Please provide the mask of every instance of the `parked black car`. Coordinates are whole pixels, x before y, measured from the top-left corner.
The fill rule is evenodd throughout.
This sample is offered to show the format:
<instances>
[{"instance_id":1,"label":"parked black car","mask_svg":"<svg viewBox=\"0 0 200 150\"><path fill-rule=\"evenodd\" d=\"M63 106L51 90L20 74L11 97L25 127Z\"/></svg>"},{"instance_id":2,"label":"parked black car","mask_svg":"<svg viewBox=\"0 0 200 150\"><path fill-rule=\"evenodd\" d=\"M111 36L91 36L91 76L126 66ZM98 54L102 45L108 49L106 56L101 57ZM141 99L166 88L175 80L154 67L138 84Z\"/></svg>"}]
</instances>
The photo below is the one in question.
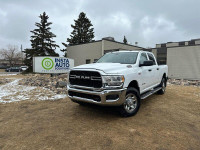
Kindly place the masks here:
<instances>
[{"instance_id":1,"label":"parked black car","mask_svg":"<svg viewBox=\"0 0 200 150\"><path fill-rule=\"evenodd\" d=\"M22 72L22 69L19 67L11 67L4 70L7 72Z\"/></svg>"},{"instance_id":2,"label":"parked black car","mask_svg":"<svg viewBox=\"0 0 200 150\"><path fill-rule=\"evenodd\" d=\"M2 65L0 65L0 69L6 69L7 67L8 66Z\"/></svg>"}]
</instances>

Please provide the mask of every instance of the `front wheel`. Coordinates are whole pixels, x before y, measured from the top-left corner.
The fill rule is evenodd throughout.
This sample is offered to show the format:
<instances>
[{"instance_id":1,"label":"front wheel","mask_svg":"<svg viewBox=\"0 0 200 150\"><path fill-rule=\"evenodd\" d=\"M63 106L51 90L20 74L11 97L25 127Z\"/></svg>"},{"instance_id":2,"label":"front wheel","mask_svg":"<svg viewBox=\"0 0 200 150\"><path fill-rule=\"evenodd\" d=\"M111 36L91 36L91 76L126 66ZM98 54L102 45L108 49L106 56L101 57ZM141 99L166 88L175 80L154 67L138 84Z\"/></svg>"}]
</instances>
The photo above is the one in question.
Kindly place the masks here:
<instances>
[{"instance_id":1,"label":"front wheel","mask_svg":"<svg viewBox=\"0 0 200 150\"><path fill-rule=\"evenodd\" d=\"M87 103L81 102L77 102L80 106L85 106L89 104Z\"/></svg>"},{"instance_id":2,"label":"front wheel","mask_svg":"<svg viewBox=\"0 0 200 150\"><path fill-rule=\"evenodd\" d=\"M127 117L135 115L138 111L140 106L140 98L138 90L134 88L128 88L127 90L124 104L120 106L120 112L122 116Z\"/></svg>"}]
</instances>

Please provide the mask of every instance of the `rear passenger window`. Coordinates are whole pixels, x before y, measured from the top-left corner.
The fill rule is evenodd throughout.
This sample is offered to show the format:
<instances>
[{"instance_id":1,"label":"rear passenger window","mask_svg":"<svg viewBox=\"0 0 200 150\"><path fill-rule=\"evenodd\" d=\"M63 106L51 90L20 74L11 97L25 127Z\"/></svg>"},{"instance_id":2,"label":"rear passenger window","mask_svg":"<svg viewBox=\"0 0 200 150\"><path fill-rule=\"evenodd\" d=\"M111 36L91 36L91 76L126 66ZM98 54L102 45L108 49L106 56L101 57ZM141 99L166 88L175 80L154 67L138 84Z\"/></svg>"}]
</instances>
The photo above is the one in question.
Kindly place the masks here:
<instances>
[{"instance_id":1,"label":"rear passenger window","mask_svg":"<svg viewBox=\"0 0 200 150\"><path fill-rule=\"evenodd\" d=\"M148 53L149 60L152 60L153 61L153 65L157 65L156 64L155 60L152 54Z\"/></svg>"},{"instance_id":2,"label":"rear passenger window","mask_svg":"<svg viewBox=\"0 0 200 150\"><path fill-rule=\"evenodd\" d=\"M146 53L142 53L140 57L140 59L139 64L143 64L145 60L146 62L148 60L147 57Z\"/></svg>"}]
</instances>

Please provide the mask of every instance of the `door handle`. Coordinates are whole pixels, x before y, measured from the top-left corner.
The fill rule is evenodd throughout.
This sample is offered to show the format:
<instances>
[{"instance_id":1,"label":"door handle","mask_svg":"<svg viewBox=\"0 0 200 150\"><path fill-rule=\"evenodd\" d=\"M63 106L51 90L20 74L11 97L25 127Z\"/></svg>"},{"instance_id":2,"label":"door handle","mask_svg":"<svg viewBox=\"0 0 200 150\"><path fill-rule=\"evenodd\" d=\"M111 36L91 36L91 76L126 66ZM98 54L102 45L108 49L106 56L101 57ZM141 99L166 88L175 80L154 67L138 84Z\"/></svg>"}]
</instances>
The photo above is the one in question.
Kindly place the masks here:
<instances>
[{"instance_id":1,"label":"door handle","mask_svg":"<svg viewBox=\"0 0 200 150\"><path fill-rule=\"evenodd\" d=\"M152 69L147 70L150 71L152 71Z\"/></svg>"},{"instance_id":2,"label":"door handle","mask_svg":"<svg viewBox=\"0 0 200 150\"><path fill-rule=\"evenodd\" d=\"M159 68L156 69L159 70Z\"/></svg>"}]
</instances>

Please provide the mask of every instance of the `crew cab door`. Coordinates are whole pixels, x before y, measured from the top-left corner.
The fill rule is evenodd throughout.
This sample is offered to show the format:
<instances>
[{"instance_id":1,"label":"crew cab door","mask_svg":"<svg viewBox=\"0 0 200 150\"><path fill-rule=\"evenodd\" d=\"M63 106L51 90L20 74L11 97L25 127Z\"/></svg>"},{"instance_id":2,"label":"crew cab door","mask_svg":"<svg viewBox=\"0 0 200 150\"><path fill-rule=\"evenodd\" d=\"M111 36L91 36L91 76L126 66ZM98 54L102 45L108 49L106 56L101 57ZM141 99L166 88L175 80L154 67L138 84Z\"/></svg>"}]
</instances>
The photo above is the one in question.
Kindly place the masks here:
<instances>
[{"instance_id":1,"label":"crew cab door","mask_svg":"<svg viewBox=\"0 0 200 150\"><path fill-rule=\"evenodd\" d=\"M152 85L152 75L153 77L151 70L152 70L152 66L141 66L141 67L139 66L139 71L138 71L140 86L141 92L146 90L147 89ZM148 61L148 58L146 52L142 52L139 59L139 65L145 63L144 62L144 61Z\"/></svg>"},{"instance_id":2,"label":"crew cab door","mask_svg":"<svg viewBox=\"0 0 200 150\"><path fill-rule=\"evenodd\" d=\"M151 83L152 81L151 86L154 86L158 84L159 74L159 70L156 69L159 69L153 54L149 53L147 53L148 59L152 61L153 61L153 65L151 66L150 67L152 77L151 78Z\"/></svg>"}]
</instances>

